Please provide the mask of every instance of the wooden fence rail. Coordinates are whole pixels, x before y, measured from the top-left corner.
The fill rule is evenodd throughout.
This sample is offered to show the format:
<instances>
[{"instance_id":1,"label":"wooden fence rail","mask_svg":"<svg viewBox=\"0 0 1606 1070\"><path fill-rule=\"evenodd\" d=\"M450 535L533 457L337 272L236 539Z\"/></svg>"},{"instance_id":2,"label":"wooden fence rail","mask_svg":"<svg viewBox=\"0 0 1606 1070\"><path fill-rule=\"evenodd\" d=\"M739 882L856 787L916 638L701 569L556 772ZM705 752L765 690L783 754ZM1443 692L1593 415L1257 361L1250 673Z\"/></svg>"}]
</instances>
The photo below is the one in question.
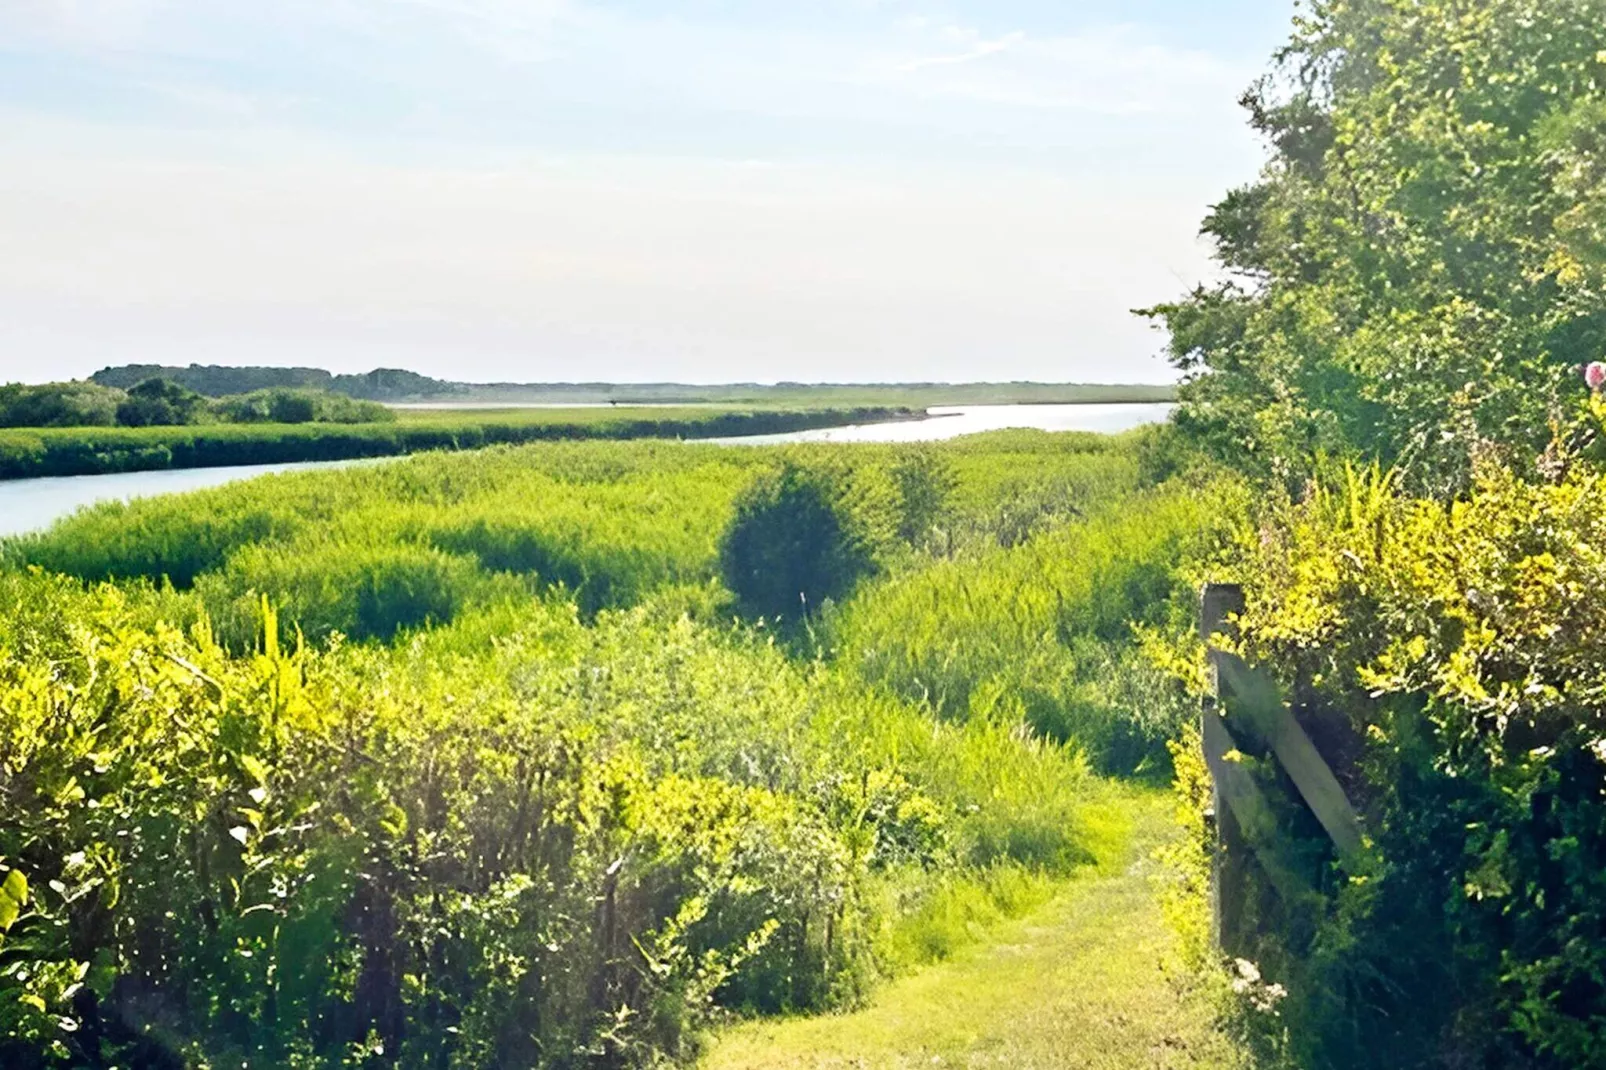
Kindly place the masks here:
<instances>
[{"instance_id":1,"label":"wooden fence rail","mask_svg":"<svg viewBox=\"0 0 1606 1070\"><path fill-rule=\"evenodd\" d=\"M1212 584L1201 593L1200 626L1211 664L1211 686L1203 704L1201 730L1205 758L1213 779L1213 811L1217 842L1213 865L1212 898L1213 933L1220 949L1235 956L1248 947L1252 935L1244 907L1251 894L1253 867L1260 870L1280 898L1290 903L1316 893L1309 880L1284 864L1275 807L1244 761L1239 739L1270 753L1288 775L1297 795L1328 834L1341 864L1352 866L1364 843L1361 822L1338 780L1285 701L1275 681L1226 648L1237 638L1236 619L1246 608L1243 590L1238 585Z\"/></svg>"}]
</instances>

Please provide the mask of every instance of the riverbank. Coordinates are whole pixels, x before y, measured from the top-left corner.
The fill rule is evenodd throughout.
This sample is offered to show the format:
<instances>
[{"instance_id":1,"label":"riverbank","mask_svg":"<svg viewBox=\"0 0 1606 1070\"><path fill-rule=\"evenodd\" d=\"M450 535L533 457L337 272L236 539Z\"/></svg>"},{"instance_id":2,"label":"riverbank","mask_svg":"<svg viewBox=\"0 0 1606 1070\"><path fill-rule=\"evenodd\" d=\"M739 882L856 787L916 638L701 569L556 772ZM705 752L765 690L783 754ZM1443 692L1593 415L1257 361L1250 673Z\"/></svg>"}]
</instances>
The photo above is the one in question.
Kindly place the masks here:
<instances>
[{"instance_id":1,"label":"riverbank","mask_svg":"<svg viewBox=\"0 0 1606 1070\"><path fill-rule=\"evenodd\" d=\"M138 428L57 428L0 430L0 480L184 469L349 460L542 441L654 439L709 439L792 433L823 428L925 419L924 412L892 405L844 408L744 410L636 408L407 412L397 422L366 424L233 424Z\"/></svg>"}]
</instances>

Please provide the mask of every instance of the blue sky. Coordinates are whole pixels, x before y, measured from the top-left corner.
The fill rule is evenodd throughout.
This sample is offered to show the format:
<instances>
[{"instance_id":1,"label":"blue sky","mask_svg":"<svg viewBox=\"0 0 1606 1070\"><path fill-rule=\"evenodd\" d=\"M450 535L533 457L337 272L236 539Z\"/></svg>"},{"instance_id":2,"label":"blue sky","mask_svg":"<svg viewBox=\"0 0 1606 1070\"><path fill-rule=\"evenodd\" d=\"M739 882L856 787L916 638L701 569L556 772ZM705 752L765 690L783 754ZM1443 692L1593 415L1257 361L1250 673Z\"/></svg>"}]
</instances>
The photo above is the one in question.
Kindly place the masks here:
<instances>
[{"instance_id":1,"label":"blue sky","mask_svg":"<svg viewBox=\"0 0 1606 1070\"><path fill-rule=\"evenodd\" d=\"M0 7L0 378L50 379L124 361L305 363L352 371L383 364L474 380L993 379L1165 380L1156 337L1127 310L1172 296L1209 271L1196 223L1211 200L1254 175L1262 156L1234 102L1284 36L1293 9L1284 0L1130 0L1119 2L823 0L808 4L568 0L7 0Z\"/></svg>"}]
</instances>

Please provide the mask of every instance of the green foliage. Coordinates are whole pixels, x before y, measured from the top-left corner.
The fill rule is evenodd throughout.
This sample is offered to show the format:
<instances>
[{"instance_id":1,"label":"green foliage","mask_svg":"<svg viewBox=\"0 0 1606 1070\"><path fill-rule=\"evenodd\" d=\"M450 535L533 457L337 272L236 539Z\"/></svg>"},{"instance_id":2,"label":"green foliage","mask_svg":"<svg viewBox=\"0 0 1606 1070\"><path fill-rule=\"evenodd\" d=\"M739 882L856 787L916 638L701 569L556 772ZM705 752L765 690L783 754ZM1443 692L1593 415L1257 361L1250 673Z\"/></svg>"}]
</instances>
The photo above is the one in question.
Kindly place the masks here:
<instances>
[{"instance_id":1,"label":"green foliage","mask_svg":"<svg viewBox=\"0 0 1606 1070\"><path fill-rule=\"evenodd\" d=\"M964 729L933 730L918 711L864 695L758 641L640 610L585 629L561 603L509 602L398 647L291 652L272 638L252 657L232 658L206 636L140 626L118 590L80 591L45 577L0 576L11 613L0 632L6 694L0 761L17 790L5 796L0 853L37 875L35 897L0 953L0 1002L40 1007L40 1031L13 1030L0 1045L8 1067L151 1061L162 1048L190 1059L333 1067L361 1043L393 1065L637 1065L685 1052L709 1008L806 1009L848 997L877 970L871 877L905 865L949 866L990 820L1054 809L1019 859L1077 858L1086 777L1058 750Z\"/></svg>"},{"instance_id":2,"label":"green foliage","mask_svg":"<svg viewBox=\"0 0 1606 1070\"><path fill-rule=\"evenodd\" d=\"M1057 876L1107 857L1128 832L1079 752L1031 726L1016 684L1052 678L1008 661L1035 658L1039 634L1003 635L952 680L966 691L964 715L933 719L931 705L825 624L814 660L729 616L719 544L755 487L787 487L826 503L888 574L863 580L840 614L867 623L879 596L886 632L979 638L1005 618L939 614L911 592L927 574L1021 594L1051 632L1061 620L1101 685L1115 689L1133 643L1125 615L1169 587L1189 494L1141 495L1121 514L1108 507L1137 480L1129 443L1086 436L1006 435L926 448L739 449L681 444L554 443L262 479L181 497L96 506L42 534L5 543L0 593L0 890L26 883L27 898L0 941L0 1064L36 1070L85 1065L446 1066L635 1067L691 1058L700 1031L722 1014L809 1011L853 1003L879 978L950 953L986 925L1030 909ZM897 540L913 489L927 494L922 549ZM994 522L1004 494L1039 503L1026 532ZM1026 573L1066 554L1047 583Z\"/></svg>"},{"instance_id":3,"label":"green foliage","mask_svg":"<svg viewBox=\"0 0 1606 1070\"><path fill-rule=\"evenodd\" d=\"M1255 956L1263 972L1289 989L1281 1011L1295 1059L1302 1066L1458 1064L1549 1067L1594 1066L1606 1059L1606 891L1601 860L1606 857L1606 728L1598 640L1605 622L1606 477L1580 464L1556 484L1526 484L1509 469L1486 463L1466 498L1447 504L1403 496L1391 478L1353 471L1300 504L1284 504L1242 555L1250 598L1243 628L1246 653L1284 674L1308 722L1317 725L1363 818L1369 857L1343 877L1320 830L1297 810L1283 815L1287 854L1325 894L1271 913Z\"/></svg>"},{"instance_id":4,"label":"green foliage","mask_svg":"<svg viewBox=\"0 0 1606 1070\"><path fill-rule=\"evenodd\" d=\"M721 574L744 612L752 617L794 621L850 593L859 582L878 571L896 530L898 506L895 489L870 469L787 460L774 470L761 473L736 501L734 515L720 545Z\"/></svg>"},{"instance_id":5,"label":"green foliage","mask_svg":"<svg viewBox=\"0 0 1606 1070\"><path fill-rule=\"evenodd\" d=\"M898 499L898 537L912 546L922 546L933 534L948 511L958 480L951 463L937 451L916 449L903 454L891 465L890 474Z\"/></svg>"},{"instance_id":6,"label":"green foliage","mask_svg":"<svg viewBox=\"0 0 1606 1070\"><path fill-rule=\"evenodd\" d=\"M247 646L262 628L259 610L264 600L278 608L286 626L319 643L337 632L356 640L392 638L398 631L450 621L480 587L480 575L473 560L419 545L358 542L293 541L285 544L252 544L231 556L225 569L201 577L196 589L224 640L236 650Z\"/></svg>"},{"instance_id":7,"label":"green foliage","mask_svg":"<svg viewBox=\"0 0 1606 1070\"><path fill-rule=\"evenodd\" d=\"M446 397L464 392L462 385L439 380L406 370L394 369L376 369L367 373L356 375L335 375L330 381L329 388L354 398L378 401Z\"/></svg>"},{"instance_id":8,"label":"green foliage","mask_svg":"<svg viewBox=\"0 0 1606 1070\"><path fill-rule=\"evenodd\" d=\"M1411 484L1437 493L1466 487L1472 446L1493 441L1533 458L1548 440L1552 409L1579 386L1576 368L1606 355L1606 154L1606 23L1597 0L1406 0L1389 3L1318 0L1299 21L1277 69L1244 98L1254 125L1272 146L1272 159L1256 185L1229 193L1203 226L1233 279L1152 311L1170 328L1172 360L1187 377L1177 423L1236 463L1295 488L1308 477L1316 453L1359 453L1404 466Z\"/></svg>"},{"instance_id":9,"label":"green foliage","mask_svg":"<svg viewBox=\"0 0 1606 1070\"><path fill-rule=\"evenodd\" d=\"M1082 522L1064 523L1021 544L988 549L895 577L848 603L830 621L830 644L866 678L949 719L1023 718L1046 736L1079 743L1104 767L1128 772L1147 762L1165 762L1165 742L1174 736L1188 708L1179 691L1136 656L1132 626L1166 622L1172 598L1182 589L1183 563L1194 550L1207 548L1237 513L1231 496L1180 488L1121 500Z\"/></svg>"},{"instance_id":10,"label":"green foliage","mask_svg":"<svg viewBox=\"0 0 1606 1070\"><path fill-rule=\"evenodd\" d=\"M154 377L169 380L208 397L219 398L277 389L298 390L302 389L329 390L333 379L329 372L310 368L248 367L191 365L187 367L137 364L105 368L93 374L92 381L107 387L125 390Z\"/></svg>"},{"instance_id":11,"label":"green foliage","mask_svg":"<svg viewBox=\"0 0 1606 1070\"><path fill-rule=\"evenodd\" d=\"M0 428L24 428L110 426L116 422L118 405L126 396L121 392L86 382L69 382L37 385L15 383L0 385Z\"/></svg>"},{"instance_id":12,"label":"green foliage","mask_svg":"<svg viewBox=\"0 0 1606 1070\"><path fill-rule=\"evenodd\" d=\"M135 428L184 425L200 422L206 411L204 399L198 394L174 382L158 378L146 380L130 388L116 409L116 421L119 426Z\"/></svg>"},{"instance_id":13,"label":"green foliage","mask_svg":"<svg viewBox=\"0 0 1606 1070\"><path fill-rule=\"evenodd\" d=\"M211 407L216 417L224 422L290 424L322 423L355 424L396 422L396 411L377 402L356 400L343 395L321 391L276 388L222 398Z\"/></svg>"}]
</instances>

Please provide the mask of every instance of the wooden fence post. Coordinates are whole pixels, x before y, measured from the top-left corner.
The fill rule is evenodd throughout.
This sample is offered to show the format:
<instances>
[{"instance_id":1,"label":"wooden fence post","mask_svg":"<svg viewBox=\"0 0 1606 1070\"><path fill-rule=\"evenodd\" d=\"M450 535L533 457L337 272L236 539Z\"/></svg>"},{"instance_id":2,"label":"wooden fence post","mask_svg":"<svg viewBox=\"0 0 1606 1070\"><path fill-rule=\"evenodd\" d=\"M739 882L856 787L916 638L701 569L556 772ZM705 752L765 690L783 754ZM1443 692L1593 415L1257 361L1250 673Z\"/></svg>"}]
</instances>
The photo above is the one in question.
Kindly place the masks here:
<instances>
[{"instance_id":1,"label":"wooden fence post","mask_svg":"<svg viewBox=\"0 0 1606 1070\"><path fill-rule=\"evenodd\" d=\"M1210 652L1210 681L1203 704L1201 728L1206 760L1212 774L1212 809L1217 838L1212 858L1211 902L1212 936L1216 945L1229 955L1243 949L1242 919L1244 900L1249 888L1247 877L1248 852L1240 824L1225 791L1232 771L1226 768L1226 756L1234 747L1219 714L1219 704L1227 697L1222 688L1229 686L1221 677L1212 638L1219 634L1232 635L1235 630L1227 618L1244 611L1245 595L1240 585L1210 584L1201 592L1200 633Z\"/></svg>"},{"instance_id":2,"label":"wooden fence post","mask_svg":"<svg viewBox=\"0 0 1606 1070\"><path fill-rule=\"evenodd\" d=\"M1250 866L1252 857L1281 900L1290 905L1318 893L1308 879L1286 865L1275 811L1239 754L1236 736L1270 749L1300 797L1330 837L1342 865L1354 868L1365 844L1360 820L1333 772L1288 707L1274 679L1218 645L1218 637L1236 638L1236 628L1228 617L1243 613L1244 593L1238 585L1208 585L1201 596L1200 625L1210 664L1209 689L1203 705L1201 727L1204 755L1212 777L1216 846L1213 859L1212 902L1213 934L1221 951L1237 957L1249 948L1254 933L1247 931L1245 908L1254 892ZM1221 715L1231 708L1230 722Z\"/></svg>"}]
</instances>

